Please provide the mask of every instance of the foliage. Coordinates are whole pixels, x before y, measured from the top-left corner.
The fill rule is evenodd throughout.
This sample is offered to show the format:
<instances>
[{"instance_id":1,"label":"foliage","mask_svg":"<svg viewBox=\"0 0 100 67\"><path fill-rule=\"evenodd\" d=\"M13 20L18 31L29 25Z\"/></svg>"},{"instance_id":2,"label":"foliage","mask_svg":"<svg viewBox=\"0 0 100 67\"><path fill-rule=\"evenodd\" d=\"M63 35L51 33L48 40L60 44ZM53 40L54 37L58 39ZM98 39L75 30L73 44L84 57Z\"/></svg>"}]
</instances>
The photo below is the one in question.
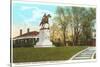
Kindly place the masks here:
<instances>
[{"instance_id":1,"label":"foliage","mask_svg":"<svg viewBox=\"0 0 100 67\"><path fill-rule=\"evenodd\" d=\"M56 28L60 30L58 32L60 31L59 35L62 34L61 38L60 36L58 40L60 39L60 42L62 39L64 44L66 47L66 42L71 40L73 44L73 46L80 43L80 40L86 41L93 38L93 33L95 22L94 20L96 20L96 10L95 8L85 7L58 7L56 10L56 15L54 19L55 23L59 25L57 26L60 28ZM71 35L69 36L68 34L70 33ZM67 38L71 37L70 38L70 39Z\"/></svg>"},{"instance_id":2,"label":"foliage","mask_svg":"<svg viewBox=\"0 0 100 67\"><path fill-rule=\"evenodd\" d=\"M60 28L60 29L62 32L63 37L62 35L63 39L63 42L66 47L66 37L68 24L70 21L69 17L70 18L68 15L67 15L65 10L67 10L63 8L65 7L58 7L56 11L57 14L55 18L55 21L59 23L58 24ZM66 22L66 20L67 20L67 21ZM59 39L60 39L60 38L59 37Z\"/></svg>"}]
</instances>

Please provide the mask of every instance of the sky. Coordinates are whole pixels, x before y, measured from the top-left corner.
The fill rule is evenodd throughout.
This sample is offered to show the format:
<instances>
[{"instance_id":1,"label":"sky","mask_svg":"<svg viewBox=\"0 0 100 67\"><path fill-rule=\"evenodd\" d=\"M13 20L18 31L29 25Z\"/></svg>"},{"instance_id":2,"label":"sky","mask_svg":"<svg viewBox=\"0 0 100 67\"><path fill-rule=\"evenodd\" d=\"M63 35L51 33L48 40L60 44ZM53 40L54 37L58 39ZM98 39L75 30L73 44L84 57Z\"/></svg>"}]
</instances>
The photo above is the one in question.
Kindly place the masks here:
<instances>
[{"instance_id":1,"label":"sky","mask_svg":"<svg viewBox=\"0 0 100 67\"><path fill-rule=\"evenodd\" d=\"M19 30L22 29L24 34L27 30L27 28L30 28L31 31L36 30L38 31L39 29L39 25L43 15L44 15L44 13L48 14L52 14L50 15L52 16L49 22L52 23L52 19L55 13L55 11L57 7L58 6L52 5L42 4L36 3L32 2L34 3L30 2L13 2L13 3L12 7L13 5L12 10L12 18L13 22L12 20L13 24L13 33L12 31L13 37L20 35L19 34Z\"/></svg>"},{"instance_id":2,"label":"sky","mask_svg":"<svg viewBox=\"0 0 100 67\"><path fill-rule=\"evenodd\" d=\"M20 29L24 30L21 32L26 33L27 32L27 28L30 28L30 31L39 31L39 25L41 21L42 17L45 13L48 14L52 15L51 16L50 20L49 18L49 22L52 26L53 21L52 20L54 17L56 13L55 14L57 7L57 5L50 4L46 3L41 3L31 2L25 1L27 2L23 1L13 1L12 4L12 21L13 25L12 23L13 27L13 32L12 33L13 37L18 36L20 32L19 33ZM96 28L96 23L95 26Z\"/></svg>"}]
</instances>

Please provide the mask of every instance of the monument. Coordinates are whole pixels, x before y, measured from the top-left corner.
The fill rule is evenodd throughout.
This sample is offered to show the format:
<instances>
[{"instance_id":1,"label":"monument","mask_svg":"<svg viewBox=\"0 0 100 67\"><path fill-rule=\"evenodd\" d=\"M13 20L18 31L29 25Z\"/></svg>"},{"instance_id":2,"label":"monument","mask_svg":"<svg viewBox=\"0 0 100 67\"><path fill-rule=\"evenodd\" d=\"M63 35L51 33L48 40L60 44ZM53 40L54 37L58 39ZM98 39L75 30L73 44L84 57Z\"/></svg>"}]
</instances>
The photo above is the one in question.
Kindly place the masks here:
<instances>
[{"instance_id":1,"label":"monument","mask_svg":"<svg viewBox=\"0 0 100 67\"><path fill-rule=\"evenodd\" d=\"M49 18L51 17L50 14L46 15L47 14L44 14L41 21L40 26L39 39L39 40L34 47L36 48L37 47L53 47L52 42L50 40L50 35L49 22Z\"/></svg>"}]
</instances>

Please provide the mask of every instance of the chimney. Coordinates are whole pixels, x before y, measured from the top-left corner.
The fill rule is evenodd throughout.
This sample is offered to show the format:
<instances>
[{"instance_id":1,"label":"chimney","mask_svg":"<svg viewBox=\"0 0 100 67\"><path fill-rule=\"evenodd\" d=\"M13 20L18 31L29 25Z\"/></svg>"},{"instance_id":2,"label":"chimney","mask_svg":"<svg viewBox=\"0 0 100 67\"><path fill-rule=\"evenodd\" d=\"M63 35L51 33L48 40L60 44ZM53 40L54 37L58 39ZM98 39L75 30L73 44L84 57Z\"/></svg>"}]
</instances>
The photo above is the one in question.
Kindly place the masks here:
<instances>
[{"instance_id":1,"label":"chimney","mask_svg":"<svg viewBox=\"0 0 100 67\"><path fill-rule=\"evenodd\" d=\"M27 27L27 33L31 32L30 31L29 27L28 29Z\"/></svg>"},{"instance_id":2,"label":"chimney","mask_svg":"<svg viewBox=\"0 0 100 67\"><path fill-rule=\"evenodd\" d=\"M20 29L20 37L22 34L22 29Z\"/></svg>"}]
</instances>

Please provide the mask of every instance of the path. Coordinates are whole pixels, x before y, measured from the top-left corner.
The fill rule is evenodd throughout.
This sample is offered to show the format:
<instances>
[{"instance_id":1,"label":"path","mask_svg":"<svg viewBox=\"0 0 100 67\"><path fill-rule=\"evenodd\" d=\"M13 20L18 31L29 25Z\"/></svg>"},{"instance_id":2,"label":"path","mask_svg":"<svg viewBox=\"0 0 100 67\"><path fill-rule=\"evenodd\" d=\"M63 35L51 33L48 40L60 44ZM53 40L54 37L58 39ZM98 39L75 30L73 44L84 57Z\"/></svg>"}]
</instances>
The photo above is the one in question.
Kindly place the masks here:
<instances>
[{"instance_id":1,"label":"path","mask_svg":"<svg viewBox=\"0 0 100 67\"><path fill-rule=\"evenodd\" d=\"M93 59L94 57L94 55L96 51L96 47L88 47L88 48L74 55L70 60L82 60Z\"/></svg>"}]
</instances>

